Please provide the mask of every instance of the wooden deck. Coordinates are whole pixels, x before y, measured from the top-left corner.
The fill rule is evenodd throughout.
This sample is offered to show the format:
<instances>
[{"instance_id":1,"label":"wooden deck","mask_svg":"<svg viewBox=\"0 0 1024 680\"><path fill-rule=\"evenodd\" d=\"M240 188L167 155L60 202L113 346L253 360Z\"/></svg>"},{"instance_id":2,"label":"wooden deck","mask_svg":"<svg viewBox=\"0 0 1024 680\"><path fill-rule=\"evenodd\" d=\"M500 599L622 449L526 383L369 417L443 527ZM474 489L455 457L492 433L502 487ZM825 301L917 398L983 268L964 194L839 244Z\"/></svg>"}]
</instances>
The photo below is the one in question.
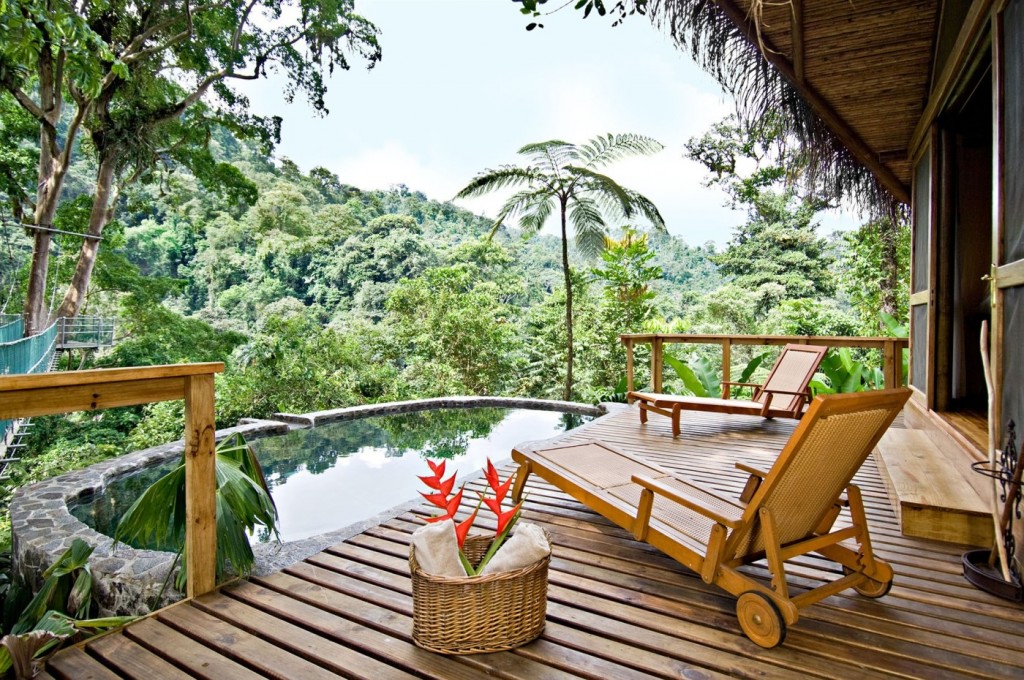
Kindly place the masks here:
<instances>
[{"instance_id":1,"label":"wooden deck","mask_svg":"<svg viewBox=\"0 0 1024 680\"><path fill-rule=\"evenodd\" d=\"M876 550L897 570L892 593L880 600L866 600L849 590L805 610L781 647L766 651L744 638L735 619L733 599L538 479L531 479L524 519L544 525L553 539L547 624L542 638L513 652L450 658L422 651L411 642L411 594L407 563L409 537L428 507L390 520L283 571L167 608L120 631L58 654L47 668L52 678L280 678L288 680L337 677L394 678L684 678L757 677L784 678L1024 678L1024 609L976 590L961 577L960 547L901 536L873 462L869 460L856 479L864 491ZM727 493L738 493L744 479L731 467L736 459L767 468L793 428L793 422L708 414L684 416L682 437L671 439L669 419L655 416L641 429L636 413L629 410L565 435L564 440L603 439ZM790 562L797 583L811 585L835 576L835 565L813 557Z\"/></svg>"}]
</instances>

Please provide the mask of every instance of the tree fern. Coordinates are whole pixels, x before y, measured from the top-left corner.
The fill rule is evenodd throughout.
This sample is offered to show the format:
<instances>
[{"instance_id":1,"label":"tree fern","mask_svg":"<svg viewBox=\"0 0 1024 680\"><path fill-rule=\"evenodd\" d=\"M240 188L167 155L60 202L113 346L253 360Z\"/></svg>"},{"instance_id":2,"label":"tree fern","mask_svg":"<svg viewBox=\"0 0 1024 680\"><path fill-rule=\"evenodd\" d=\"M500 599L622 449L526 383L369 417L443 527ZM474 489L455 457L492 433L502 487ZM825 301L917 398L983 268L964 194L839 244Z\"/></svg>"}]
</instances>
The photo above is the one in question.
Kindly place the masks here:
<instances>
[{"instance_id":1,"label":"tree fern","mask_svg":"<svg viewBox=\"0 0 1024 680\"><path fill-rule=\"evenodd\" d=\"M496 190L527 186L507 199L500 210L491 233L495 232L504 220L516 218L527 235L540 231L559 205L563 239L567 226L571 222L578 249L586 256L597 255L603 246L608 217L630 219L635 214L643 215L655 229L664 230L664 221L652 202L637 192L624 188L608 176L598 172L596 168L628 156L655 153L664 147L652 138L632 134L598 136L579 147L559 139L527 144L519 149L519 154L530 159L531 164L521 167L508 165L481 173L457 194L455 198L474 198ZM572 289L567 243L563 240L562 265L566 291L566 334L567 354L564 399L572 399L573 371L573 330Z\"/></svg>"}]
</instances>

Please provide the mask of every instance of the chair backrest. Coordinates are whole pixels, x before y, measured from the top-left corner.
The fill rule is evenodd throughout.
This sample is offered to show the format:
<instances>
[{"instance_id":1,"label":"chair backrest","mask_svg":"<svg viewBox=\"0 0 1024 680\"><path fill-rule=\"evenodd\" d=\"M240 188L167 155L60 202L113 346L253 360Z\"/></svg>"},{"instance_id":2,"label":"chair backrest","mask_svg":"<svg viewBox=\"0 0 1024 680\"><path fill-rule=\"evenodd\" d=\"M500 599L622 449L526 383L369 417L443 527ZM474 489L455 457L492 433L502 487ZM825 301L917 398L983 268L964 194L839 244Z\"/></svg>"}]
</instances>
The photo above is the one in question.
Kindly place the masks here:
<instances>
[{"instance_id":1,"label":"chair backrest","mask_svg":"<svg viewBox=\"0 0 1024 680\"><path fill-rule=\"evenodd\" d=\"M787 392L803 392L807 390L809 383L827 352L829 347L812 345L787 344L772 368L763 385L764 390L779 390ZM802 397L786 395L774 395L771 404L773 410L795 411L802 406ZM761 391L755 399L762 403L768 397L768 393Z\"/></svg>"},{"instance_id":2,"label":"chair backrest","mask_svg":"<svg viewBox=\"0 0 1024 680\"><path fill-rule=\"evenodd\" d=\"M758 513L762 507L769 508L776 524L777 538L782 545L809 536L819 525L909 398L910 391L907 387L888 390L821 396L815 399L744 512L743 525L732 533L726 547L726 555L737 557L763 550L764 544Z\"/></svg>"}]
</instances>

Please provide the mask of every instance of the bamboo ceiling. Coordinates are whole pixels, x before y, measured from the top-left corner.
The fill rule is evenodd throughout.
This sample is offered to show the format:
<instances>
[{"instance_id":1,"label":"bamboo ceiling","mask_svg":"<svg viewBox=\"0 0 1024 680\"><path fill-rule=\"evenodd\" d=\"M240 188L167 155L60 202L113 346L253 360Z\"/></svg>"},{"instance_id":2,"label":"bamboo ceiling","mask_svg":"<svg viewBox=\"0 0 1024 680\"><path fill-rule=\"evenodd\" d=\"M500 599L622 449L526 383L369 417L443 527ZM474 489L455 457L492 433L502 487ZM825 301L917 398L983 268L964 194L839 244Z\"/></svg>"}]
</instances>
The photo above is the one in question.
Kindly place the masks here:
<instances>
[{"instance_id":1,"label":"bamboo ceiling","mask_svg":"<svg viewBox=\"0 0 1024 680\"><path fill-rule=\"evenodd\" d=\"M815 157L813 169L831 194L852 194L866 204L885 204L887 195L908 204L911 166L908 150L928 97L940 1L936 0L661 0L656 3L655 21L667 27L675 40L736 95L742 109L752 116L767 110L782 110L790 127ZM752 46L760 43L764 57Z\"/></svg>"}]
</instances>

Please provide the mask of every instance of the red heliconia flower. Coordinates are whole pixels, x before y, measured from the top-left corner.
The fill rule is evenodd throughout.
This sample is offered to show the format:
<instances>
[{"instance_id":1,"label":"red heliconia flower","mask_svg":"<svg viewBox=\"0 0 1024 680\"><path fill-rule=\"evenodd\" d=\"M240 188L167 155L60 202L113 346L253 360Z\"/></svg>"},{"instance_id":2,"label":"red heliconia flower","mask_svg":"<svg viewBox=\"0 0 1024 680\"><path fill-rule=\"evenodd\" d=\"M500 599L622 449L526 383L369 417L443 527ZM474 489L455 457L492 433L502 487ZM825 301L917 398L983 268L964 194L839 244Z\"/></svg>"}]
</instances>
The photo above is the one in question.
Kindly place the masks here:
<instances>
[{"instance_id":1,"label":"red heliconia flower","mask_svg":"<svg viewBox=\"0 0 1024 680\"><path fill-rule=\"evenodd\" d=\"M494 512L497 516L497 524L496 535L501 535L509 524L516 516L519 512L522 506L522 501L510 510L504 513L500 512L500 507Z\"/></svg>"},{"instance_id":2,"label":"red heliconia flower","mask_svg":"<svg viewBox=\"0 0 1024 680\"><path fill-rule=\"evenodd\" d=\"M471 516L456 525L455 529L457 538L457 543L461 551L469 531L478 513L478 509L475 509Z\"/></svg>"},{"instance_id":3,"label":"red heliconia flower","mask_svg":"<svg viewBox=\"0 0 1024 680\"><path fill-rule=\"evenodd\" d=\"M495 494L495 497L499 504L506 496L513 482L513 477L512 475L502 484L497 471L490 459L488 459L485 473L485 477L488 483Z\"/></svg>"},{"instance_id":4,"label":"red heliconia flower","mask_svg":"<svg viewBox=\"0 0 1024 680\"><path fill-rule=\"evenodd\" d=\"M502 502L510 490L513 480L512 474L503 484L492 462L488 459L485 471L485 478L494 494L493 498L484 493L480 493L481 502L469 517L460 522L455 522L455 528L460 558L468 574L475 575L482 569L504 541L522 507L522 501L508 512L502 512ZM438 463L426 460L433 474L419 477L435 493L421 492L422 496L430 503L444 510L443 514L425 519L429 523L453 520L460 507L464 492L464 486L453 495L456 473L448 479L444 479L445 461ZM462 550L470 528L478 515L480 504L485 504L497 516L497 529L494 540L480 563L474 567L467 560Z\"/></svg>"},{"instance_id":5,"label":"red heliconia flower","mask_svg":"<svg viewBox=\"0 0 1024 680\"><path fill-rule=\"evenodd\" d=\"M455 481L456 475L454 474L446 480L443 480L440 475L420 476L419 479L424 482L427 486L438 491L445 497L451 494Z\"/></svg>"},{"instance_id":6,"label":"red heliconia flower","mask_svg":"<svg viewBox=\"0 0 1024 680\"><path fill-rule=\"evenodd\" d=\"M437 521L445 519L453 518L459 507L465 490L461 489L449 499L439 494L428 494L421 492L422 496L431 503L445 510L445 514L434 518L428 519L428 521Z\"/></svg>"}]
</instances>

